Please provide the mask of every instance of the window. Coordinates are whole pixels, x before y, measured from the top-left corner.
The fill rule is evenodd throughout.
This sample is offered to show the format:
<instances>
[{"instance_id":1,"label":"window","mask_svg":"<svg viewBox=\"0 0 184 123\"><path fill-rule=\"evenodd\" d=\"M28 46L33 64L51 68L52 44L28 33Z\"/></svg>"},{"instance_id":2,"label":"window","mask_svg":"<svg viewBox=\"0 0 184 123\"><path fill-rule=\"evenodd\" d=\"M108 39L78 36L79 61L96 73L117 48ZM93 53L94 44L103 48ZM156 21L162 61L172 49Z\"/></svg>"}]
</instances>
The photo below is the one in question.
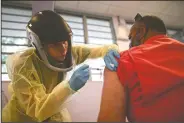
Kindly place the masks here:
<instances>
[{"instance_id":1,"label":"window","mask_svg":"<svg viewBox=\"0 0 184 123\"><path fill-rule=\"evenodd\" d=\"M71 28L73 33L73 37L72 42L75 44L80 44L82 43L83 45L84 41L84 33L83 29L84 31L83 26L83 18L78 16L73 16L64 14L60 14L64 19L65 20L66 20L68 24Z\"/></svg>"},{"instance_id":2,"label":"window","mask_svg":"<svg viewBox=\"0 0 184 123\"><path fill-rule=\"evenodd\" d=\"M167 29L167 35L171 37L178 32L176 31L178 30L175 30Z\"/></svg>"},{"instance_id":3,"label":"window","mask_svg":"<svg viewBox=\"0 0 184 123\"><path fill-rule=\"evenodd\" d=\"M84 44L88 44L88 46L95 47L97 47L104 44L113 44L114 42L114 38L112 34L110 19L100 19L89 17L85 15L78 15L62 13L58 12L67 22L71 28L73 32L73 43L76 45ZM67 79L69 79L75 70L84 64L88 64L90 66L91 74L91 80L94 81L102 81L103 79L103 71L105 64L102 58L94 59L95 60L89 59L85 61L85 62L80 65L77 66L71 71L67 74Z\"/></svg>"},{"instance_id":4,"label":"window","mask_svg":"<svg viewBox=\"0 0 184 123\"><path fill-rule=\"evenodd\" d=\"M2 35L1 39L2 43L2 54L1 58L2 64L2 80L4 81L8 81L9 79L8 74L7 76L7 71L5 63L8 55L9 55L17 51L19 51L27 48L28 46L28 41L26 37L26 25L29 20L30 20L32 13L32 11L28 9L16 8L6 7L2 7Z\"/></svg>"},{"instance_id":5,"label":"window","mask_svg":"<svg viewBox=\"0 0 184 123\"><path fill-rule=\"evenodd\" d=\"M87 35L88 33L87 41L88 39L87 43L90 44L91 47L97 47L104 44L112 44L116 41L115 40L113 36L110 20L105 20L99 19L88 17L86 17ZM85 63L90 65L92 78L92 81L103 81L103 73L105 65L103 58L98 58L98 59L91 60L93 59L86 60L86 62Z\"/></svg>"},{"instance_id":6,"label":"window","mask_svg":"<svg viewBox=\"0 0 184 123\"><path fill-rule=\"evenodd\" d=\"M110 26L110 21L104 20L95 19L91 18L88 18L86 19L87 23L88 39L88 43L91 44L101 45L104 44L112 44L114 42Z\"/></svg>"}]
</instances>

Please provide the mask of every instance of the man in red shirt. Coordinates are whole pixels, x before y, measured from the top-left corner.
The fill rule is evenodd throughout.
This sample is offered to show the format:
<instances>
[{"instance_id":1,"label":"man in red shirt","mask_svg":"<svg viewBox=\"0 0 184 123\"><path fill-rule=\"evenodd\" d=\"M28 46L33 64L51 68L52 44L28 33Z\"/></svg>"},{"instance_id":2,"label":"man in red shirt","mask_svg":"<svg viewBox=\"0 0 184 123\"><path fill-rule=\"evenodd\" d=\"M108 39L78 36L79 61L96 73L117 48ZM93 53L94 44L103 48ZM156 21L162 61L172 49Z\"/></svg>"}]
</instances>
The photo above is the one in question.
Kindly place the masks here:
<instances>
[{"instance_id":1,"label":"man in red shirt","mask_svg":"<svg viewBox=\"0 0 184 123\"><path fill-rule=\"evenodd\" d=\"M105 68L104 75L104 84L102 93L102 97L100 110L98 118L98 121L125 121L125 116L131 122L172 122L176 121L180 122L184 122L184 57L184 44L174 39L170 38L166 35L166 29L164 24L162 20L155 16L142 16L138 14L135 18L135 22L130 31L129 37L131 41L130 45L130 49L120 53L121 58L118 60L118 64L117 73L109 70Z\"/></svg>"}]
</instances>

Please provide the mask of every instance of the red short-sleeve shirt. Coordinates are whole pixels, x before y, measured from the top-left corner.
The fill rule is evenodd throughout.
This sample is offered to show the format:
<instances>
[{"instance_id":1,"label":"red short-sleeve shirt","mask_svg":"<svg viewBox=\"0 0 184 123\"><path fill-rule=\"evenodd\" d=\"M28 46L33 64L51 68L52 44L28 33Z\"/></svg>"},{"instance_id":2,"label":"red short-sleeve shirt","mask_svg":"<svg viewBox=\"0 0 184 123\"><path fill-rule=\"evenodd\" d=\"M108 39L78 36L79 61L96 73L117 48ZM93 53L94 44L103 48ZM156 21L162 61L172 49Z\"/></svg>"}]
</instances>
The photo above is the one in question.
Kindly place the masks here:
<instances>
[{"instance_id":1,"label":"red short-sleeve shirt","mask_svg":"<svg viewBox=\"0 0 184 123\"><path fill-rule=\"evenodd\" d=\"M150 38L143 44L120 53L121 58L119 60L119 65L117 71L118 76L121 82L127 89L128 96L127 101L128 110L127 115L129 121L134 121L138 122L139 121L143 122L158 121L162 122L173 121L184 121L184 44L176 40L170 38L164 35L159 35Z\"/></svg>"}]
</instances>

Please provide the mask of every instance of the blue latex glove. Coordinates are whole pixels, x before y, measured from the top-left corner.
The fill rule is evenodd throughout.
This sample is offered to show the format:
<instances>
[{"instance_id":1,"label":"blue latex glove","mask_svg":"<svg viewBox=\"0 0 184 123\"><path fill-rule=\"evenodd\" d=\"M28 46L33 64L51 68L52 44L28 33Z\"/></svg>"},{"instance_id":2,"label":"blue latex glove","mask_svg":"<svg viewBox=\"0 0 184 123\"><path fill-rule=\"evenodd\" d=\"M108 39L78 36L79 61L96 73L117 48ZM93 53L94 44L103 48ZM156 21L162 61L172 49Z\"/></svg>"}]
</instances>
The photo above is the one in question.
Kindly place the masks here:
<instances>
[{"instance_id":1,"label":"blue latex glove","mask_svg":"<svg viewBox=\"0 0 184 123\"><path fill-rule=\"evenodd\" d=\"M82 66L75 71L74 70L73 76L72 74L70 81L69 79L69 84L72 90L73 89L75 91L76 91L83 87L89 78L89 65L86 65L86 64Z\"/></svg>"},{"instance_id":2,"label":"blue latex glove","mask_svg":"<svg viewBox=\"0 0 184 123\"><path fill-rule=\"evenodd\" d=\"M105 55L104 60L105 63L107 68L112 71L116 71L117 67L118 67L118 63L116 59L117 57L119 59L120 58L120 54L115 50L111 49L113 50L111 50Z\"/></svg>"}]
</instances>

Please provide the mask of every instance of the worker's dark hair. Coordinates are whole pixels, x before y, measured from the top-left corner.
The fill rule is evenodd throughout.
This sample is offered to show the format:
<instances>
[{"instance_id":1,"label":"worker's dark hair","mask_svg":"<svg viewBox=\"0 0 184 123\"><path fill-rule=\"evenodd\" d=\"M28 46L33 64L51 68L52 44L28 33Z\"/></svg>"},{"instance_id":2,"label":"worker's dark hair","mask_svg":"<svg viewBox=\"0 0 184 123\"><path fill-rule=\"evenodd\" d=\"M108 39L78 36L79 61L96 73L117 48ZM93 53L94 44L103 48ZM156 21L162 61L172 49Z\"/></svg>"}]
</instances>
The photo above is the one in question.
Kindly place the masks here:
<instances>
[{"instance_id":1,"label":"worker's dark hair","mask_svg":"<svg viewBox=\"0 0 184 123\"><path fill-rule=\"evenodd\" d=\"M155 16L148 15L144 16L140 19L139 18L138 22L143 22L146 26L147 29L150 29L160 33L166 34L167 32L167 30L163 21L163 19L162 21L159 17Z\"/></svg>"}]
</instances>

